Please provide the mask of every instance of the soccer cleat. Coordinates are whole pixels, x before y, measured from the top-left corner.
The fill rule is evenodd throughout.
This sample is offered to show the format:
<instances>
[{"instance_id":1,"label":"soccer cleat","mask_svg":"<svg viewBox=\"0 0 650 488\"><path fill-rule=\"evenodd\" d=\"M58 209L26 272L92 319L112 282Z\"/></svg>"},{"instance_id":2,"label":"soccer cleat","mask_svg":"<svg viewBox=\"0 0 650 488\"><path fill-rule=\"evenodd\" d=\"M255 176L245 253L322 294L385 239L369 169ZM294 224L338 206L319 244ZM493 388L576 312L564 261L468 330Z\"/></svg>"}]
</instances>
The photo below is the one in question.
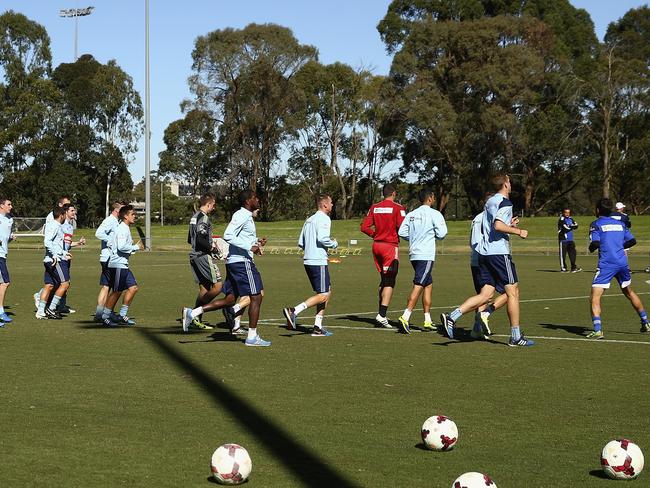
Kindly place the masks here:
<instances>
[{"instance_id":1,"label":"soccer cleat","mask_svg":"<svg viewBox=\"0 0 650 488\"><path fill-rule=\"evenodd\" d=\"M576 268L571 270L571 273L577 273L582 271L582 268L578 267Z\"/></svg>"},{"instance_id":2,"label":"soccer cleat","mask_svg":"<svg viewBox=\"0 0 650 488\"><path fill-rule=\"evenodd\" d=\"M12 322L12 319L8 316L6 312L2 312L4 313L0 314L0 323L8 323Z\"/></svg>"},{"instance_id":3,"label":"soccer cleat","mask_svg":"<svg viewBox=\"0 0 650 488\"><path fill-rule=\"evenodd\" d=\"M566 269L561 269L561 272L563 273L567 273L570 272Z\"/></svg>"},{"instance_id":4,"label":"soccer cleat","mask_svg":"<svg viewBox=\"0 0 650 488\"><path fill-rule=\"evenodd\" d=\"M4 328L5 324L4 322L0 322L0 328Z\"/></svg>"},{"instance_id":5,"label":"soccer cleat","mask_svg":"<svg viewBox=\"0 0 650 488\"><path fill-rule=\"evenodd\" d=\"M61 314L55 310L52 310L46 307L45 311L45 315L46 315L48 319L59 320L63 318Z\"/></svg>"},{"instance_id":6,"label":"soccer cleat","mask_svg":"<svg viewBox=\"0 0 650 488\"><path fill-rule=\"evenodd\" d=\"M232 330L235 326L235 314L231 307L225 307L223 308L222 309L222 313L227 324L228 328Z\"/></svg>"},{"instance_id":7,"label":"soccer cleat","mask_svg":"<svg viewBox=\"0 0 650 488\"><path fill-rule=\"evenodd\" d=\"M487 340L487 336L482 333L481 331L477 331L473 329L472 330L470 333L470 337L473 339L478 340Z\"/></svg>"},{"instance_id":8,"label":"soccer cleat","mask_svg":"<svg viewBox=\"0 0 650 488\"><path fill-rule=\"evenodd\" d=\"M245 346L262 347L267 347L271 345L271 343L272 342L263 340L259 335L256 335L255 338L249 339L248 337L245 341Z\"/></svg>"},{"instance_id":9,"label":"soccer cleat","mask_svg":"<svg viewBox=\"0 0 650 488\"><path fill-rule=\"evenodd\" d=\"M530 339L526 339L523 334L521 334L519 339L515 340L511 337L508 342L508 345L512 347L528 347L532 346L536 343Z\"/></svg>"},{"instance_id":10,"label":"soccer cleat","mask_svg":"<svg viewBox=\"0 0 650 488\"><path fill-rule=\"evenodd\" d=\"M587 334L586 338L589 339L596 339L594 340L600 339L604 337L604 334L601 329L600 331L593 331L588 334Z\"/></svg>"},{"instance_id":11,"label":"soccer cleat","mask_svg":"<svg viewBox=\"0 0 650 488\"><path fill-rule=\"evenodd\" d=\"M648 323L642 323L641 325L640 332L644 333L649 332L650 332L650 324Z\"/></svg>"},{"instance_id":12,"label":"soccer cleat","mask_svg":"<svg viewBox=\"0 0 650 488\"><path fill-rule=\"evenodd\" d=\"M480 317L479 317L481 324L482 333L487 336L488 336L492 335L491 328L490 330L489 323L489 319L491 314L488 312L484 311L479 313Z\"/></svg>"},{"instance_id":13,"label":"soccer cleat","mask_svg":"<svg viewBox=\"0 0 650 488\"><path fill-rule=\"evenodd\" d=\"M440 319L446 334L448 338L453 339L454 337L454 331L455 321L451 319L451 317L447 314L443 313L440 315Z\"/></svg>"},{"instance_id":14,"label":"soccer cleat","mask_svg":"<svg viewBox=\"0 0 650 488\"><path fill-rule=\"evenodd\" d=\"M334 334L323 327L314 326L311 336L316 337L328 337L333 335Z\"/></svg>"},{"instance_id":15,"label":"soccer cleat","mask_svg":"<svg viewBox=\"0 0 650 488\"><path fill-rule=\"evenodd\" d=\"M375 318L375 323L376 321L375 327L379 327L388 329L392 329L393 328L386 317L383 317L379 314L377 314Z\"/></svg>"},{"instance_id":16,"label":"soccer cleat","mask_svg":"<svg viewBox=\"0 0 650 488\"><path fill-rule=\"evenodd\" d=\"M189 326L189 328L201 330L211 330L214 328L213 327L204 323L200 321L198 317L197 317L192 320L192 321Z\"/></svg>"},{"instance_id":17,"label":"soccer cleat","mask_svg":"<svg viewBox=\"0 0 650 488\"><path fill-rule=\"evenodd\" d=\"M409 334L410 334L410 328L409 321L407 320L402 316L401 315L398 319L398 328L400 333Z\"/></svg>"},{"instance_id":18,"label":"soccer cleat","mask_svg":"<svg viewBox=\"0 0 650 488\"><path fill-rule=\"evenodd\" d=\"M230 333L235 336L240 336L247 335L248 333L248 328L247 328L240 326L239 327L235 327L232 329L231 329Z\"/></svg>"},{"instance_id":19,"label":"soccer cleat","mask_svg":"<svg viewBox=\"0 0 650 488\"><path fill-rule=\"evenodd\" d=\"M424 331L434 331L435 329L431 321L425 321L423 324L422 329L423 327Z\"/></svg>"},{"instance_id":20,"label":"soccer cleat","mask_svg":"<svg viewBox=\"0 0 650 488\"><path fill-rule=\"evenodd\" d=\"M113 328L114 327L118 327L119 324L115 322L109 317L102 319L102 323L104 326Z\"/></svg>"},{"instance_id":21,"label":"soccer cleat","mask_svg":"<svg viewBox=\"0 0 650 488\"><path fill-rule=\"evenodd\" d=\"M285 317L287 321L287 329L290 330L297 330L296 321L295 308L293 307L288 307L283 309L283 314Z\"/></svg>"},{"instance_id":22,"label":"soccer cleat","mask_svg":"<svg viewBox=\"0 0 650 488\"><path fill-rule=\"evenodd\" d=\"M35 307L37 310L40 302L40 294L39 292L37 292L33 295Z\"/></svg>"},{"instance_id":23,"label":"soccer cleat","mask_svg":"<svg viewBox=\"0 0 650 488\"><path fill-rule=\"evenodd\" d=\"M133 326L136 325L136 322L128 317L129 316L125 316L117 315L118 319L117 323L121 325Z\"/></svg>"},{"instance_id":24,"label":"soccer cleat","mask_svg":"<svg viewBox=\"0 0 650 488\"><path fill-rule=\"evenodd\" d=\"M58 312L64 314L71 314L76 313L76 310L69 307L70 306L64 305L63 306L59 306L57 309Z\"/></svg>"},{"instance_id":25,"label":"soccer cleat","mask_svg":"<svg viewBox=\"0 0 650 488\"><path fill-rule=\"evenodd\" d=\"M190 324L191 324L193 319L191 315L192 311L190 308L183 308L182 311L181 319L182 323L182 328L184 332L188 332Z\"/></svg>"},{"instance_id":26,"label":"soccer cleat","mask_svg":"<svg viewBox=\"0 0 650 488\"><path fill-rule=\"evenodd\" d=\"M48 318L48 317L45 313L41 313L37 311L35 314L36 319L43 320L49 319Z\"/></svg>"}]
</instances>

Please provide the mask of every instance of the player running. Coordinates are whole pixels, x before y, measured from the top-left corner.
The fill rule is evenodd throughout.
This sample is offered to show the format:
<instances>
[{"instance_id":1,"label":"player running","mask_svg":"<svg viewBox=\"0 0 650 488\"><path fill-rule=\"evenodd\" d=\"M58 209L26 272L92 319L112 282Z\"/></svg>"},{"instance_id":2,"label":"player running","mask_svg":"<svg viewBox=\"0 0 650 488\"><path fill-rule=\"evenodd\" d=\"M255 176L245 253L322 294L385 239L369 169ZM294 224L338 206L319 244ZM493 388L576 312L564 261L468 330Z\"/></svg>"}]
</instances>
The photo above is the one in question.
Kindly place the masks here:
<instances>
[{"instance_id":1,"label":"player running","mask_svg":"<svg viewBox=\"0 0 650 488\"><path fill-rule=\"evenodd\" d=\"M77 211L76 207L72 203L65 205L67 209L65 213L65 218L62 227L64 234L64 250L69 253L72 248L85 245L86 241L84 237L82 237L77 241L73 241L73 238L76 227ZM67 291L62 297L57 308L57 312L64 314L71 314L76 312L75 310L67 305ZM61 262L61 264L68 267L68 273L70 276L71 261L69 260L65 260Z\"/></svg>"},{"instance_id":2,"label":"player running","mask_svg":"<svg viewBox=\"0 0 650 488\"><path fill-rule=\"evenodd\" d=\"M565 257L568 252L571 265L570 272L575 273L583 270L576 265L576 248L574 240L573 231L578 229L578 225L571 216L571 210L565 207L558 221L559 256L561 268L561 272L568 272Z\"/></svg>"},{"instance_id":3,"label":"player running","mask_svg":"<svg viewBox=\"0 0 650 488\"><path fill-rule=\"evenodd\" d=\"M134 224L137 217L135 209L132 205L124 205L119 211L118 218L120 222L111 236L111 240L109 244L110 254L108 265L112 280L110 285L112 290L107 298L102 314L102 323L108 327L115 327L119 325L127 325L132 326L136 323L128 317L128 310L138 290L137 282L129 266L129 259L132 254L145 248L140 240L135 245L132 239L130 226ZM113 310L124 291L124 295L119 314L115 314Z\"/></svg>"},{"instance_id":4,"label":"player running","mask_svg":"<svg viewBox=\"0 0 650 488\"><path fill-rule=\"evenodd\" d=\"M494 191L498 192L486 201L481 226L482 237L477 247L478 255L480 293L467 299L463 304L448 314L443 313L440 317L447 336L453 340L455 324L462 315L483 305L487 304L494 294L497 288L503 288L507 296L507 309L511 327L511 336L508 343L511 346L534 346L534 341L525 338L519 327L520 316L518 280L514 263L510 254L509 235L513 234L525 239L529 233L525 230L518 228L518 218L513 217L512 204L508 198L511 191L511 181L508 175L501 174L494 177L492 181Z\"/></svg>"},{"instance_id":5,"label":"player running","mask_svg":"<svg viewBox=\"0 0 650 488\"><path fill-rule=\"evenodd\" d=\"M435 202L435 195L431 189L421 189L418 194L421 206L406 215L398 231L399 236L409 241L409 258L414 269L413 287L407 302L406 308L399 318L399 332L410 334L410 327L409 320L413 310L421 294L424 314L424 322L423 327L425 331L434 330L430 314L432 286L432 270L435 259L436 240L442 240L447 234L447 227L444 218L440 212L432 208Z\"/></svg>"},{"instance_id":6,"label":"player running","mask_svg":"<svg viewBox=\"0 0 650 488\"><path fill-rule=\"evenodd\" d=\"M605 290L609 288L612 279L616 278L623 293L630 302L639 315L641 323L641 332L650 332L648 317L641 299L631 288L631 275L625 250L635 245L636 240L624 222L612 215L612 205L610 199L601 199L598 203L596 209L597 220L590 225L590 240L589 251L593 252L598 248L598 267L592 283L591 296L591 313L594 330L585 337L592 339L599 339L603 338L601 315L601 298Z\"/></svg>"},{"instance_id":7,"label":"player running","mask_svg":"<svg viewBox=\"0 0 650 488\"><path fill-rule=\"evenodd\" d=\"M11 317L4 311L4 300L7 290L10 285L10 278L7 266L8 243L17 237L12 233L13 219L11 216L12 206L12 202L7 198L0 196L0 328L6 324L12 322Z\"/></svg>"},{"instance_id":8,"label":"player running","mask_svg":"<svg viewBox=\"0 0 650 488\"><path fill-rule=\"evenodd\" d=\"M253 215L260 207L259 198L253 190L243 190L239 196L241 207L233 216L223 235L224 240L229 243L229 253L226 262L227 277L223 287L226 297L192 309L183 307L182 318L183 331L187 331L189 326L193 319L209 311L234 306L237 297L249 296L250 302L248 309L249 317L249 327L247 337L245 341L245 346L270 346L272 342L263 340L258 334L257 327L261 305L263 298L263 286L261 278L253 260L254 255L261 255L267 238L257 238Z\"/></svg>"},{"instance_id":9,"label":"player running","mask_svg":"<svg viewBox=\"0 0 650 488\"><path fill-rule=\"evenodd\" d=\"M104 219L96 231L95 237L100 240L101 244L100 260L101 272L99 281L100 289L97 300L97 304L94 319L97 322L102 322L102 316L106 301L109 294L112 277L108 265L110 254L109 244L112 240L112 236L119 224L119 211L126 203L122 201L114 201L112 204L112 211L110 215Z\"/></svg>"},{"instance_id":10,"label":"player running","mask_svg":"<svg viewBox=\"0 0 650 488\"><path fill-rule=\"evenodd\" d=\"M306 273L315 294L294 307L283 308L283 313L287 321L287 329L296 331L296 316L308 308L316 306L315 321L312 336L328 337L333 334L323 326L324 312L331 296L331 289L327 250L338 247L337 240L330 237L331 223L330 215L333 205L331 195L322 194L317 197L318 211L308 218L304 223L298 242L299 247L304 250L303 262Z\"/></svg>"},{"instance_id":11,"label":"player running","mask_svg":"<svg viewBox=\"0 0 650 488\"><path fill-rule=\"evenodd\" d=\"M403 221L406 214L404 207L395 202L397 194L395 186L387 183L383 188L382 192L384 197L382 201L372 205L359 229L373 239L372 249L375 266L380 274L379 293L379 309L375 320L378 326L386 328L392 328L386 316L388 307L392 297L399 268L399 241L398 230Z\"/></svg>"}]
</instances>

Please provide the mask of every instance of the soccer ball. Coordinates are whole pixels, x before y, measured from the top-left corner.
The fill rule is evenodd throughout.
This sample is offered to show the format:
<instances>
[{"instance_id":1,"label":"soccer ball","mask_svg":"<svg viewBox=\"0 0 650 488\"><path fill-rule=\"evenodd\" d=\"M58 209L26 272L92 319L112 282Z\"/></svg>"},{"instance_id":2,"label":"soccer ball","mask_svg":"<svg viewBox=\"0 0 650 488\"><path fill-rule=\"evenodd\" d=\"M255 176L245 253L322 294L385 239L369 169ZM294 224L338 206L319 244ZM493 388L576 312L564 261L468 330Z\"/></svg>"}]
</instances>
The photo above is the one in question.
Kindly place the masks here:
<instances>
[{"instance_id":1,"label":"soccer ball","mask_svg":"<svg viewBox=\"0 0 650 488\"><path fill-rule=\"evenodd\" d=\"M429 417L422 426L421 433L423 442L428 449L439 451L447 451L452 449L456 443L458 438L458 430L456 424L449 418L441 415Z\"/></svg>"},{"instance_id":2,"label":"soccer ball","mask_svg":"<svg viewBox=\"0 0 650 488\"><path fill-rule=\"evenodd\" d=\"M604 446L601 455L601 465L607 476L613 479L633 479L639 476L644 466L644 457L642 451L636 444L629 440L625 439L612 440Z\"/></svg>"},{"instance_id":3,"label":"soccer ball","mask_svg":"<svg viewBox=\"0 0 650 488\"><path fill-rule=\"evenodd\" d=\"M252 461L246 449L239 445L231 443L227 443L217 448L213 454L211 460L211 469L213 476L219 484L237 485L245 482L251 473L252 467Z\"/></svg>"},{"instance_id":4,"label":"soccer ball","mask_svg":"<svg viewBox=\"0 0 650 488\"><path fill-rule=\"evenodd\" d=\"M491 479L488 475L476 472L469 472L463 474L454 481L451 488L481 488L488 487L497 488L497 485Z\"/></svg>"}]
</instances>

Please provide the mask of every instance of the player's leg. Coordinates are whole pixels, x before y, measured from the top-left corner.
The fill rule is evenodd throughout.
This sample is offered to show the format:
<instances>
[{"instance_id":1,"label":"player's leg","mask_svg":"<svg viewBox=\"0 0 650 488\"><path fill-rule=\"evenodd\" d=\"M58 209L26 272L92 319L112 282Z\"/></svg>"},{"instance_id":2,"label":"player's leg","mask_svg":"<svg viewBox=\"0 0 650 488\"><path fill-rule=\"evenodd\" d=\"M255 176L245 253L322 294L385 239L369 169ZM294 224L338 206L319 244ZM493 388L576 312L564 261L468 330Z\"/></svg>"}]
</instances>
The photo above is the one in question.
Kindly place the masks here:
<instances>
[{"instance_id":1,"label":"player's leg","mask_svg":"<svg viewBox=\"0 0 650 488\"><path fill-rule=\"evenodd\" d=\"M9 323L13 321L5 311L4 308L4 302L7 290L10 285L10 279L7 267L5 258L0 258L0 327L4 327L4 323Z\"/></svg>"},{"instance_id":2,"label":"player's leg","mask_svg":"<svg viewBox=\"0 0 650 488\"><path fill-rule=\"evenodd\" d=\"M630 302L638 314L640 319L641 326L640 331L643 332L650 332L650 326L645 308L640 298L633 290L631 286L631 274L628 266L618 272L616 276L623 293Z\"/></svg>"},{"instance_id":3,"label":"player's leg","mask_svg":"<svg viewBox=\"0 0 650 488\"><path fill-rule=\"evenodd\" d=\"M590 308L593 327L593 331L586 336L587 338L594 339L599 339L603 337L601 317L601 298L606 288L601 286L594 286L592 285L590 297Z\"/></svg>"},{"instance_id":4,"label":"player's leg","mask_svg":"<svg viewBox=\"0 0 650 488\"><path fill-rule=\"evenodd\" d=\"M283 314L287 321L287 328L290 330L296 330L296 318L302 312L312 307L326 303L329 297L330 281L329 269L327 265L304 265L305 272L310 282L312 290L316 293L293 307L288 307L283 309Z\"/></svg>"},{"instance_id":5,"label":"player's leg","mask_svg":"<svg viewBox=\"0 0 650 488\"><path fill-rule=\"evenodd\" d=\"M61 317L57 310L61 300L70 287L70 280L69 269L67 262L61 261L52 266L52 272L56 275L58 283L55 286L55 290L46 312L50 316L58 315L59 319Z\"/></svg>"},{"instance_id":6,"label":"player's leg","mask_svg":"<svg viewBox=\"0 0 650 488\"><path fill-rule=\"evenodd\" d=\"M581 271L581 268L578 267L576 263L577 259L577 253L575 243L574 241L569 241L567 244L569 258L571 263L571 271L575 273Z\"/></svg>"},{"instance_id":7,"label":"player's leg","mask_svg":"<svg viewBox=\"0 0 650 488\"><path fill-rule=\"evenodd\" d=\"M136 322L129 318L129 309L139 288L136 280L131 270L126 268L126 274L123 285L122 284L123 294L122 305L118 314L111 317L116 323L123 325L128 325L133 326Z\"/></svg>"},{"instance_id":8,"label":"player's leg","mask_svg":"<svg viewBox=\"0 0 650 488\"><path fill-rule=\"evenodd\" d=\"M244 296L238 298L236 303L231 307L226 307L222 309L224 315L233 335L247 335L248 329L241 325L241 317L250 304L250 296ZM262 290L261 295L264 296L264 290Z\"/></svg>"},{"instance_id":9,"label":"player's leg","mask_svg":"<svg viewBox=\"0 0 650 488\"><path fill-rule=\"evenodd\" d=\"M424 317L423 328L426 331L432 331L435 329L432 322L430 311L432 300L432 289L433 285L431 283L423 288L422 295L422 300Z\"/></svg>"},{"instance_id":10,"label":"player's leg","mask_svg":"<svg viewBox=\"0 0 650 488\"><path fill-rule=\"evenodd\" d=\"M378 313L375 319L378 326L386 328L392 328L386 316L387 312L393 293L399 268L399 250L398 246L381 243L373 243L373 254L375 265L380 275L380 280L378 294Z\"/></svg>"},{"instance_id":11,"label":"player's leg","mask_svg":"<svg viewBox=\"0 0 650 488\"><path fill-rule=\"evenodd\" d=\"M323 322L325 310L331 298L331 289L326 293L319 294L325 299L316 305L316 312L313 333L312 331L312 336L326 337L332 335L332 333L324 327Z\"/></svg>"},{"instance_id":12,"label":"player's leg","mask_svg":"<svg viewBox=\"0 0 650 488\"><path fill-rule=\"evenodd\" d=\"M560 262L561 271L563 272L567 272L566 261L566 241L559 241L558 249Z\"/></svg>"},{"instance_id":13,"label":"player's leg","mask_svg":"<svg viewBox=\"0 0 650 488\"><path fill-rule=\"evenodd\" d=\"M249 324L248 335L245 341L245 346L270 346L272 342L263 340L260 336L257 328L261 305L263 298L263 285L261 277L254 263L250 261L241 262L239 267L243 274L238 275L237 287L242 295L248 295L250 298L250 304L248 308Z\"/></svg>"}]
</instances>

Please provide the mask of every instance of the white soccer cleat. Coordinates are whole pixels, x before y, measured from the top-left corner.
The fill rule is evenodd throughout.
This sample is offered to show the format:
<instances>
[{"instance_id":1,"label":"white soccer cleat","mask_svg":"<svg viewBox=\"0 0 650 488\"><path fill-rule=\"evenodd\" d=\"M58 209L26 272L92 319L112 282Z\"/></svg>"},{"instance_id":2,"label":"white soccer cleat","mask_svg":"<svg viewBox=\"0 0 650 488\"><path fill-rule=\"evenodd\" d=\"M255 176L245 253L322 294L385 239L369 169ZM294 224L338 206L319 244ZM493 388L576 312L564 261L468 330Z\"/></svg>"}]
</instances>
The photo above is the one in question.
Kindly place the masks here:
<instances>
[{"instance_id":1,"label":"white soccer cleat","mask_svg":"<svg viewBox=\"0 0 650 488\"><path fill-rule=\"evenodd\" d=\"M190 324L192 323L192 309L184 307L182 310L182 314L181 318L182 322L182 327L184 332L188 332Z\"/></svg>"},{"instance_id":2,"label":"white soccer cleat","mask_svg":"<svg viewBox=\"0 0 650 488\"><path fill-rule=\"evenodd\" d=\"M379 314L377 314L375 318L376 323L376 327L379 327L389 329L393 329L388 320L387 317L383 317Z\"/></svg>"}]
</instances>

